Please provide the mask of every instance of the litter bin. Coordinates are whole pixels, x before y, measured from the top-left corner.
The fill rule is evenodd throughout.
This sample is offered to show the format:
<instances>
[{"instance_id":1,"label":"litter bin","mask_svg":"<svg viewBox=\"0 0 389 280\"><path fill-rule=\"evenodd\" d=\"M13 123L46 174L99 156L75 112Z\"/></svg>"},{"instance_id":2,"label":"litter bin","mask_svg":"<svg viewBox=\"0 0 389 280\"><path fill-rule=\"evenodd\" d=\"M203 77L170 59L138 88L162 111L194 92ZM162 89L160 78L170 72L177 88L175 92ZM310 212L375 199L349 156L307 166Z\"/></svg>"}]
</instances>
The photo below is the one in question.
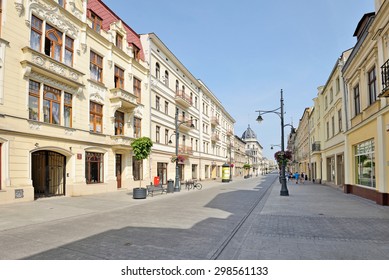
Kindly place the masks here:
<instances>
[{"instance_id":1,"label":"litter bin","mask_svg":"<svg viewBox=\"0 0 389 280\"><path fill-rule=\"evenodd\" d=\"M159 176L155 176L154 179L154 186L158 186L160 184L160 180Z\"/></svg>"},{"instance_id":2,"label":"litter bin","mask_svg":"<svg viewBox=\"0 0 389 280\"><path fill-rule=\"evenodd\" d=\"M166 182L168 183L167 188L167 193L173 193L174 191L174 180L170 179Z\"/></svg>"}]
</instances>

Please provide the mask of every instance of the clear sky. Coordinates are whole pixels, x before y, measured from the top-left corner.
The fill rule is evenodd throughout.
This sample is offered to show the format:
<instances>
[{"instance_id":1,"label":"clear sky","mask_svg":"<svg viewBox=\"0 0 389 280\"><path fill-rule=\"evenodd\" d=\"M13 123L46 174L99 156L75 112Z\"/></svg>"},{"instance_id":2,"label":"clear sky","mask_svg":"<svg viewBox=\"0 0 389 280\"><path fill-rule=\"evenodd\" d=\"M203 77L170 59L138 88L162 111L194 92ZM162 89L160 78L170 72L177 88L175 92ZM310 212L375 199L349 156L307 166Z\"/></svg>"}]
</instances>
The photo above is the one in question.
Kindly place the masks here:
<instances>
[{"instance_id":1,"label":"clear sky","mask_svg":"<svg viewBox=\"0 0 389 280\"><path fill-rule=\"evenodd\" d=\"M256 110L272 110L280 107L280 90L284 89L285 123L292 123L297 126L305 108L314 105L312 100L317 94L317 87L325 84L338 58L342 52L354 46L357 40L353 35L359 21L365 13L374 12L374 0L242 0L238 1L226 0L170 0L166 1L156 0L139 1L125 0L102 0L138 34L155 33L195 77L202 80L217 97L235 120L235 134L240 137L249 125L255 131L262 146L264 155L272 159L275 151L279 149L271 150L270 144L280 144L280 118L274 114L263 115L264 121L260 126L256 121L257 115ZM291 131L286 127L286 135Z\"/></svg>"}]
</instances>

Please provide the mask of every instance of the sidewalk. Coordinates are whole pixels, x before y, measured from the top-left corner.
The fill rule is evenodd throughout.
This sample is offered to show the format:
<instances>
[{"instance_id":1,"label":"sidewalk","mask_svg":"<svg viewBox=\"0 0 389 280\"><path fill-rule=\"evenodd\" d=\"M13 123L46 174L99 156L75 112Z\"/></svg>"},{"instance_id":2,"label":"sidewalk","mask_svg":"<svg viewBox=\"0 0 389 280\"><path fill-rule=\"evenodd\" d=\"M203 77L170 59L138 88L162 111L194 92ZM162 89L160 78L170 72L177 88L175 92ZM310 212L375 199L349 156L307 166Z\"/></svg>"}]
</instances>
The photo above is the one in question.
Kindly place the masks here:
<instances>
[{"instance_id":1,"label":"sidewalk","mask_svg":"<svg viewBox=\"0 0 389 280\"><path fill-rule=\"evenodd\" d=\"M256 260L262 259L285 260L340 260L344 259L389 260L389 207L378 205L374 202L352 195L344 193L340 190L329 186L308 182L296 184L292 181L288 182L289 196L280 196L281 186L277 179L273 185L265 204L261 207L257 207L247 220L243 228L236 236L235 246L232 246L221 255L221 259L228 259L237 260L241 259Z\"/></svg>"},{"instance_id":2,"label":"sidewalk","mask_svg":"<svg viewBox=\"0 0 389 280\"><path fill-rule=\"evenodd\" d=\"M293 181L287 182L289 193L287 197L280 196L281 185L276 181L273 186L272 191L261 214L280 215L307 216L329 216L355 218L376 218L389 219L389 206L381 206L372 201L350 194L343 193L340 189L325 185L313 183L309 181L297 184Z\"/></svg>"},{"instance_id":3,"label":"sidewalk","mask_svg":"<svg viewBox=\"0 0 389 280\"><path fill-rule=\"evenodd\" d=\"M97 213L117 210L153 202L156 200L165 198L166 194L162 195L157 195L151 199L151 197L144 199L133 199L132 194L132 188L123 188L113 192L103 193L99 194L74 197L59 197L41 198L31 202L27 202L7 204L0 205L0 232L11 229L30 225L43 223L57 220L61 220L74 217L93 214ZM220 180L209 180L205 181L201 181L203 188L207 188L221 184ZM186 193L185 186L183 185L180 192L172 194L168 194L168 196L174 195L175 196ZM237 178L236 181L243 180L243 178Z\"/></svg>"}]
</instances>

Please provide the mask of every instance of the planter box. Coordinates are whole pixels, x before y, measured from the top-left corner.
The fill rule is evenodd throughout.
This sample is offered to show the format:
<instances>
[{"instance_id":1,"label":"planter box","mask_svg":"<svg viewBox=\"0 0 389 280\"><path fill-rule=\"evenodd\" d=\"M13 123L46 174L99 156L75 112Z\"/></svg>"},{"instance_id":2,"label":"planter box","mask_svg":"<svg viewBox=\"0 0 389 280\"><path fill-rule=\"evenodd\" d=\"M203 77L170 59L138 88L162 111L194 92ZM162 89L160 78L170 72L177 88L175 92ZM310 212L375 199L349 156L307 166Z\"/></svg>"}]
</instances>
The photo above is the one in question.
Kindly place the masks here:
<instances>
[{"instance_id":1,"label":"planter box","mask_svg":"<svg viewBox=\"0 0 389 280\"><path fill-rule=\"evenodd\" d=\"M145 199L147 196L147 189L145 188L133 188L133 199Z\"/></svg>"}]
</instances>

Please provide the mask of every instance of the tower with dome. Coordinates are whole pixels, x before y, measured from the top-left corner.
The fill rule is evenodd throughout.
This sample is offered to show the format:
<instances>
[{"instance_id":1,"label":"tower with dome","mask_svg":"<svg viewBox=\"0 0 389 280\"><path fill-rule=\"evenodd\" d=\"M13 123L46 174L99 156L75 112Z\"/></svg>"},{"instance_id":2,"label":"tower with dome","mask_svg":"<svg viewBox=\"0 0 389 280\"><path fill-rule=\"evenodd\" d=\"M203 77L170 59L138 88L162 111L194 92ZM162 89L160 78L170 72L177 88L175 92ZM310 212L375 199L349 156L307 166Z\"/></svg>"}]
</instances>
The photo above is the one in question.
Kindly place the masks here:
<instances>
[{"instance_id":1,"label":"tower with dome","mask_svg":"<svg viewBox=\"0 0 389 280\"><path fill-rule=\"evenodd\" d=\"M246 142L245 149L246 154L248 159L248 163L252 166L252 173L250 173L254 176L258 176L256 175L263 173L263 168L264 168L262 152L263 148L259 142L256 134L251 128L249 124L247 129L242 135L242 140Z\"/></svg>"}]
</instances>

